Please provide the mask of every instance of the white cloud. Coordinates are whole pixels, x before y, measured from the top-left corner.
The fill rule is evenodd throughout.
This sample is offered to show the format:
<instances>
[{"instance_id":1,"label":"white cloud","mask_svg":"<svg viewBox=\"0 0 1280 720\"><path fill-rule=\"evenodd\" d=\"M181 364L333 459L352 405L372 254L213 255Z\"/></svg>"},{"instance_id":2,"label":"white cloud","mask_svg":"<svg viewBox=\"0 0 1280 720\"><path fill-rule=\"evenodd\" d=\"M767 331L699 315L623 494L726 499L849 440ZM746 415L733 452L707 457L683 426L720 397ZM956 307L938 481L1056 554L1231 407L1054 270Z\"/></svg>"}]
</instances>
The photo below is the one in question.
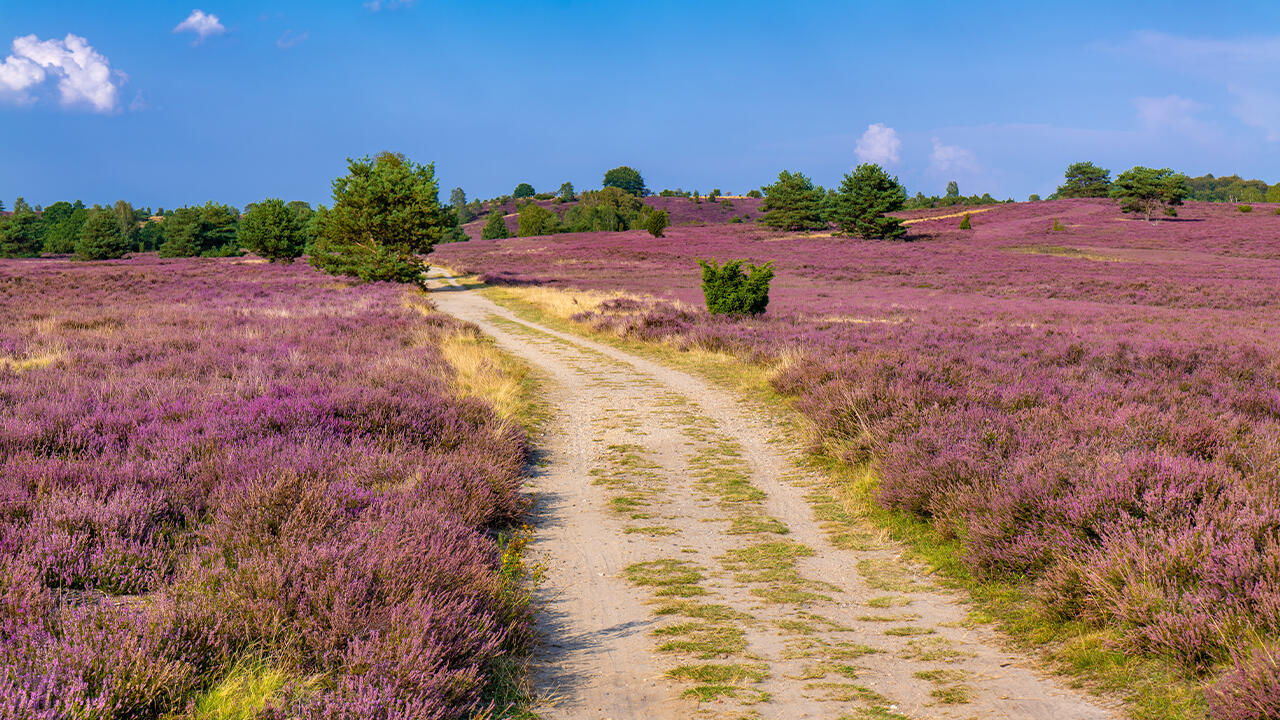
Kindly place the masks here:
<instances>
[{"instance_id":1,"label":"white cloud","mask_svg":"<svg viewBox=\"0 0 1280 720\"><path fill-rule=\"evenodd\" d=\"M365 8L373 12L377 12L385 8L390 10L413 5L415 0L366 0L363 4Z\"/></svg>"},{"instance_id":2,"label":"white cloud","mask_svg":"<svg viewBox=\"0 0 1280 720\"><path fill-rule=\"evenodd\" d=\"M0 96L21 104L31 104L37 99L28 92L44 82L50 76L57 77L61 103L68 106L86 105L98 112L111 112L118 107L120 86L127 79L124 74L111 69L109 60L90 46L85 38L68 33L65 39L40 41L35 35L18 37L13 41L12 52L0 65Z\"/></svg>"},{"instance_id":3,"label":"white cloud","mask_svg":"<svg viewBox=\"0 0 1280 720\"><path fill-rule=\"evenodd\" d=\"M902 144L895 129L878 123L869 125L855 146L855 154L861 163L873 163L882 165L898 163Z\"/></svg>"},{"instance_id":4,"label":"white cloud","mask_svg":"<svg viewBox=\"0 0 1280 720\"><path fill-rule=\"evenodd\" d=\"M305 41L309 36L309 32L296 33L291 30L286 30L276 42L277 47L284 49L289 49Z\"/></svg>"},{"instance_id":5,"label":"white cloud","mask_svg":"<svg viewBox=\"0 0 1280 720\"><path fill-rule=\"evenodd\" d=\"M975 155L970 151L958 146L943 144L938 137L932 138L933 149L930 156L930 171L936 174L955 173L969 174L978 172L982 169Z\"/></svg>"},{"instance_id":6,"label":"white cloud","mask_svg":"<svg viewBox=\"0 0 1280 720\"><path fill-rule=\"evenodd\" d=\"M1197 113L1207 108L1207 106L1176 94L1163 97L1138 97L1133 100L1139 123L1144 131L1152 133L1172 133L1203 141L1209 140L1216 136L1215 132L1196 117Z\"/></svg>"},{"instance_id":7,"label":"white cloud","mask_svg":"<svg viewBox=\"0 0 1280 720\"><path fill-rule=\"evenodd\" d=\"M1168 67L1182 74L1209 79L1221 85L1234 101L1230 109L1244 124L1263 130L1269 142L1280 142L1280 36L1258 37L1227 40L1175 36L1156 32L1137 33L1127 50L1152 63Z\"/></svg>"},{"instance_id":8,"label":"white cloud","mask_svg":"<svg viewBox=\"0 0 1280 720\"><path fill-rule=\"evenodd\" d=\"M197 43L202 41L211 35L223 34L226 29L221 23L217 15L207 14L199 9L194 9L188 17L173 29L173 33L186 32L193 32L198 36Z\"/></svg>"}]
</instances>

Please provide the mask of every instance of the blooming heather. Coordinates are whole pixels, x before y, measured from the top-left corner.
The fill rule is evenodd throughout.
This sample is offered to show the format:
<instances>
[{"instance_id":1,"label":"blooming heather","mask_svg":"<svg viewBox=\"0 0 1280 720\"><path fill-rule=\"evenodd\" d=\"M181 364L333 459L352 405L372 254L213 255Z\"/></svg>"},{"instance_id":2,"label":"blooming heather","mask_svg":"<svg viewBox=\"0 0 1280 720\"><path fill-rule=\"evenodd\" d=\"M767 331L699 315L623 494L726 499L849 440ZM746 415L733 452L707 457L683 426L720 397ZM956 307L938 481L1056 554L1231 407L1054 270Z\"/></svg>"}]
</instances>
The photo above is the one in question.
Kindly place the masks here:
<instances>
[{"instance_id":1,"label":"blooming heather","mask_svg":"<svg viewBox=\"0 0 1280 720\"><path fill-rule=\"evenodd\" d=\"M422 300L393 285L350 286L300 264L281 266L240 259L161 260L151 257L89 265L50 260L0 262L0 589L0 718L161 718L192 708L239 667L268 667L287 677L267 710L281 718L457 718L477 708L493 665L526 638L525 612L503 589L493 529L522 513L519 486L525 453L522 436L479 401L453 396L439 342L462 328L458 322L411 307Z\"/></svg>"},{"instance_id":2,"label":"blooming heather","mask_svg":"<svg viewBox=\"0 0 1280 720\"><path fill-rule=\"evenodd\" d=\"M852 463L873 463L880 479L879 502L927 520L962 543L965 560L977 575L1026 583L1049 611L1112 629L1130 652L1172 658L1194 673L1212 677L1213 712L1225 719L1264 717L1248 708L1276 706L1275 642L1251 653L1258 639L1280 636L1280 218L1270 211L1242 215L1232 206L1190 202L1175 220L1148 223L1125 216L1107 200L1080 199L1004 206L974 213L973 230L958 231L955 217L912 223L913 243L892 243L778 233L735 225L673 228L664 242L636 233L516 239L449 246L437 259L446 265L483 272L496 280L649 294L652 301L616 300L578 318L626 336L729 351L760 361L788 357L774 382L817 427L821 448ZM698 257L776 262L769 312L757 319L712 317L698 309ZM899 214L910 220L946 213L931 209Z\"/></svg>"}]
</instances>

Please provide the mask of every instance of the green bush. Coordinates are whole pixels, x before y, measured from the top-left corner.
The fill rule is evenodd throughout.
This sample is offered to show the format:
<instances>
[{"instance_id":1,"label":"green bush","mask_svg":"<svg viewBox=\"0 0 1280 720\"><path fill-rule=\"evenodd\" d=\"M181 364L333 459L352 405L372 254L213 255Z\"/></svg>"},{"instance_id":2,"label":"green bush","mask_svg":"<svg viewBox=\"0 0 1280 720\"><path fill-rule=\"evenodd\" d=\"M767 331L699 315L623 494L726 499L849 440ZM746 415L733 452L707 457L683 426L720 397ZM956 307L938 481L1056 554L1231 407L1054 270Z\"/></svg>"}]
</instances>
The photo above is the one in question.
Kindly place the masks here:
<instances>
[{"instance_id":1,"label":"green bush","mask_svg":"<svg viewBox=\"0 0 1280 720\"><path fill-rule=\"evenodd\" d=\"M959 225L959 229L964 230L970 230L972 229L970 213L966 213L961 220Z\"/></svg>"},{"instance_id":2,"label":"green bush","mask_svg":"<svg viewBox=\"0 0 1280 720\"><path fill-rule=\"evenodd\" d=\"M775 275L772 262L761 265L748 265L744 273L743 266L744 260L730 260L721 265L714 260L698 260L702 270L702 288L708 311L714 314L747 315L757 315L765 312L769 299L768 295L770 282Z\"/></svg>"},{"instance_id":3,"label":"green bush","mask_svg":"<svg viewBox=\"0 0 1280 720\"><path fill-rule=\"evenodd\" d=\"M1054 218L1051 230L1057 232L1066 230L1065 226L1061 224L1057 218Z\"/></svg>"},{"instance_id":4,"label":"green bush","mask_svg":"<svg viewBox=\"0 0 1280 720\"><path fill-rule=\"evenodd\" d=\"M578 204L567 209L564 214L563 221L564 228L570 232L587 232L604 231L613 232L648 227L642 224L648 209L639 198L619 188L610 186L597 191L587 191L580 195Z\"/></svg>"},{"instance_id":5,"label":"green bush","mask_svg":"<svg viewBox=\"0 0 1280 720\"><path fill-rule=\"evenodd\" d=\"M759 199L764 197L763 193L757 189L753 189L746 192L746 197L752 198Z\"/></svg>"},{"instance_id":6,"label":"green bush","mask_svg":"<svg viewBox=\"0 0 1280 720\"><path fill-rule=\"evenodd\" d=\"M658 238L664 237L664 230L669 226L669 213L665 210L650 212L643 221L644 229L650 232L653 237Z\"/></svg>"},{"instance_id":7,"label":"green bush","mask_svg":"<svg viewBox=\"0 0 1280 720\"><path fill-rule=\"evenodd\" d=\"M559 219L555 212L543 207L530 200L520 208L519 213L517 236L522 237L546 235L559 231Z\"/></svg>"},{"instance_id":8,"label":"green bush","mask_svg":"<svg viewBox=\"0 0 1280 720\"><path fill-rule=\"evenodd\" d=\"M1253 209L1251 205L1246 204L1238 206L1238 211L1242 213L1251 213Z\"/></svg>"}]
</instances>

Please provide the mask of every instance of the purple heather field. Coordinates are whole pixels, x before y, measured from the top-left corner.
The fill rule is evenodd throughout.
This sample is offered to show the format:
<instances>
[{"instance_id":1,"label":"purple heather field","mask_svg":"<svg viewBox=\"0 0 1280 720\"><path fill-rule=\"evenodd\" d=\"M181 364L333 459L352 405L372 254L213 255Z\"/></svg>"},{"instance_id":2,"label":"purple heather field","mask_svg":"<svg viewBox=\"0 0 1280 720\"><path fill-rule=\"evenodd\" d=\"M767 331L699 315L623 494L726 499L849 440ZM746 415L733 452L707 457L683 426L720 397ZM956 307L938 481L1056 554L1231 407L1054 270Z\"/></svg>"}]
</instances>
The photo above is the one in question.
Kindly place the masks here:
<instances>
[{"instance_id":1,"label":"purple heather field","mask_svg":"<svg viewBox=\"0 0 1280 720\"><path fill-rule=\"evenodd\" d=\"M1021 584L1032 592L1043 612L1105 628L1125 652L1169 658L1205 685L1212 712L1218 718L1260 717L1258 708L1280 708L1280 373L1280 218L1274 205L1258 204L1247 214L1228 204L1188 203L1175 218L1146 223L1105 200L1066 200L972 208L972 231L958 230L959 216L911 224L910 242L884 242L781 232L709 218L683 199L660 200L678 206L664 240L639 231L477 241L439 247L434 259L455 269L480 273L491 282L616 291L645 297L612 301L578 320L631 338L728 351L759 361L785 360L773 382L817 428L820 449L853 465L871 464L879 477L878 502L921 519L961 544L964 561L976 576ZM757 319L714 318L702 311L696 258L772 260L777 268L768 312ZM965 211L950 208L900 214L913 219Z\"/></svg>"},{"instance_id":2,"label":"purple heather field","mask_svg":"<svg viewBox=\"0 0 1280 720\"><path fill-rule=\"evenodd\" d=\"M400 285L350 285L308 267L232 259L161 260L143 256L94 264L55 259L0 261L0 619L0 715L6 718L144 718L184 714L227 678L270 676L282 685L263 718L463 718L483 703L492 667L528 640L526 606L503 573L498 531L521 514L525 437L481 402L454 396L440 342L469 328L430 311Z\"/></svg>"}]
</instances>

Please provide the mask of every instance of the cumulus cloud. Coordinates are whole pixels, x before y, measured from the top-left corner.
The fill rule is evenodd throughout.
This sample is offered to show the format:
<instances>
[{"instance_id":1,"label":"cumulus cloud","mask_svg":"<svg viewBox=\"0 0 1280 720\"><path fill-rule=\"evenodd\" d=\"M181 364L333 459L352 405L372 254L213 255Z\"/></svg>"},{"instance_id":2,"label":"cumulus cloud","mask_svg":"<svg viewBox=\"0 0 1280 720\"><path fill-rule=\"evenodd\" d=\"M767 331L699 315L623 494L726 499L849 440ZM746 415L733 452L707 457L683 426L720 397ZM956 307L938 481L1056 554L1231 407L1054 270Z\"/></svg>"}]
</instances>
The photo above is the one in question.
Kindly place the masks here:
<instances>
[{"instance_id":1,"label":"cumulus cloud","mask_svg":"<svg viewBox=\"0 0 1280 720\"><path fill-rule=\"evenodd\" d=\"M117 108L119 101L119 88L126 79L123 73L111 69L109 60L92 47L85 38L69 34L63 40L39 40L35 34L14 38L11 54L0 63L0 96L20 104L34 103L37 99L31 92L51 77L57 78L61 103L66 106L85 105L97 112L112 112Z\"/></svg>"},{"instance_id":2,"label":"cumulus cloud","mask_svg":"<svg viewBox=\"0 0 1280 720\"><path fill-rule=\"evenodd\" d=\"M1226 40L1178 36L1155 32L1143 32L1135 35L1127 50L1153 64L1162 65L1182 74L1205 78L1220 84L1234 99L1230 111L1245 124L1262 130L1270 142L1280 141L1280 36L1267 36Z\"/></svg>"},{"instance_id":3,"label":"cumulus cloud","mask_svg":"<svg viewBox=\"0 0 1280 720\"><path fill-rule=\"evenodd\" d=\"M930 170L936 174L955 173L976 173L981 169L976 157L972 152L961 147L942 143L939 138L935 137L931 139L933 147L930 157Z\"/></svg>"},{"instance_id":4,"label":"cumulus cloud","mask_svg":"<svg viewBox=\"0 0 1280 720\"><path fill-rule=\"evenodd\" d=\"M226 29L221 23L217 15L207 14L199 9L194 9L188 17L173 29L173 33L192 32L198 36L196 43L201 42L209 36L224 33Z\"/></svg>"},{"instance_id":5,"label":"cumulus cloud","mask_svg":"<svg viewBox=\"0 0 1280 720\"><path fill-rule=\"evenodd\" d=\"M895 129L891 128L879 123L868 125L866 130L856 143L855 154L859 161L863 163L873 163L882 165L895 164L899 161L901 146L901 142Z\"/></svg>"}]
</instances>

